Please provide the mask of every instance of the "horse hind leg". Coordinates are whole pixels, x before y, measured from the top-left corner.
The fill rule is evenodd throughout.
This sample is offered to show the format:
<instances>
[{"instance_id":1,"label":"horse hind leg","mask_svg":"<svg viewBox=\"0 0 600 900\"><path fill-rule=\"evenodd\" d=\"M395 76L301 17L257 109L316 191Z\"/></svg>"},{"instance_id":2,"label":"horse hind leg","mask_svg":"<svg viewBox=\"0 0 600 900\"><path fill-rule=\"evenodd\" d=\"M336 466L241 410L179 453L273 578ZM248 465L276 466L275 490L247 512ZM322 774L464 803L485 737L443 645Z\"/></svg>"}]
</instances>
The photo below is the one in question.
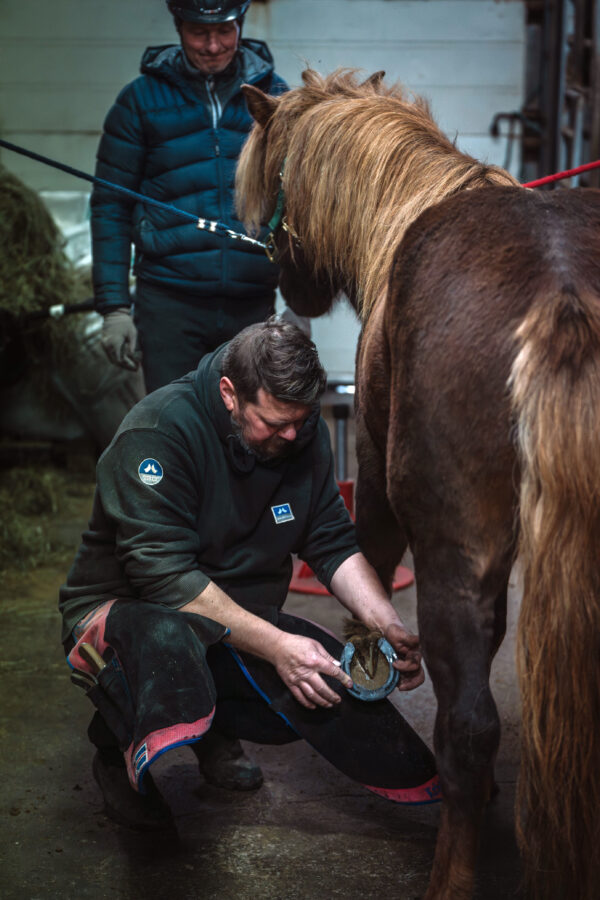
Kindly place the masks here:
<instances>
[{"instance_id":1,"label":"horse hind leg","mask_svg":"<svg viewBox=\"0 0 600 900\"><path fill-rule=\"evenodd\" d=\"M426 900L467 900L472 896L480 830L485 805L490 800L494 790L494 764L500 738L500 721L489 683L491 661L499 645L504 626L503 598L505 599L510 567L507 562L485 578L477 577L457 548L438 548L426 553L419 552L415 558L421 645L438 703L434 737L435 751L443 798L436 850Z\"/></svg>"}]
</instances>

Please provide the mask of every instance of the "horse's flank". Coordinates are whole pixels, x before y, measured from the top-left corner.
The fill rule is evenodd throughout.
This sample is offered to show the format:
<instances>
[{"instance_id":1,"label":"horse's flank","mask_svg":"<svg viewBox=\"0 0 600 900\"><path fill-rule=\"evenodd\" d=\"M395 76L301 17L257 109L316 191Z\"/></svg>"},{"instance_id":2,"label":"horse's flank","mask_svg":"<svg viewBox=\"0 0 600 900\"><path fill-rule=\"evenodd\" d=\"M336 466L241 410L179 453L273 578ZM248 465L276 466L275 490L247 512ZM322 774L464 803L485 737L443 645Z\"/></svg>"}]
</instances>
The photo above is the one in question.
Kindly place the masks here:
<instances>
[{"instance_id":1,"label":"horse's flank","mask_svg":"<svg viewBox=\"0 0 600 900\"><path fill-rule=\"evenodd\" d=\"M334 290L345 290L355 301L362 318L367 319L378 296L385 290L393 256L408 226L428 207L462 190L493 184L519 185L509 173L498 167L485 165L458 150L433 121L427 103L419 98L410 103L401 85L386 86L374 79L360 84L354 71L340 70L324 78L310 69L302 75L306 86L282 96L268 125L268 142L261 127L256 125L240 158L237 179L239 211L248 227L256 227L273 213L282 169L287 218L300 236L306 256L312 261L315 273L323 270L344 272L344 283L334 284Z\"/></svg>"}]
</instances>

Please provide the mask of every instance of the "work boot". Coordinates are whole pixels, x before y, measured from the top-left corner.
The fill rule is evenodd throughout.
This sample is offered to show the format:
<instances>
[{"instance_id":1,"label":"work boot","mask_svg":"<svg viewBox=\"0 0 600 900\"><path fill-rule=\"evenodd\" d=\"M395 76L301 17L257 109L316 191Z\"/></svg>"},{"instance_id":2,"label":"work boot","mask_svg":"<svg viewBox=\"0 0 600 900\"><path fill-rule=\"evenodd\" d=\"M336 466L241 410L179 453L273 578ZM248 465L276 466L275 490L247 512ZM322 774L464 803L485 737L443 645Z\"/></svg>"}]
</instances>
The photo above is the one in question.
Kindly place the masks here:
<instances>
[{"instance_id":1,"label":"work boot","mask_svg":"<svg viewBox=\"0 0 600 900\"><path fill-rule=\"evenodd\" d=\"M94 757L92 765L93 775L103 795L106 813L113 821L137 830L146 831L158 831L175 830L175 825L170 809L158 790L150 774L144 775L144 786L147 794L139 794L130 784L125 765L119 765L105 759L98 751Z\"/></svg>"},{"instance_id":2,"label":"work boot","mask_svg":"<svg viewBox=\"0 0 600 900\"><path fill-rule=\"evenodd\" d=\"M263 775L260 767L254 764L245 754L238 740L231 740L211 729L200 741L193 744L192 748L199 762L200 771L209 784L230 790L243 791L255 790L263 784Z\"/></svg>"}]
</instances>

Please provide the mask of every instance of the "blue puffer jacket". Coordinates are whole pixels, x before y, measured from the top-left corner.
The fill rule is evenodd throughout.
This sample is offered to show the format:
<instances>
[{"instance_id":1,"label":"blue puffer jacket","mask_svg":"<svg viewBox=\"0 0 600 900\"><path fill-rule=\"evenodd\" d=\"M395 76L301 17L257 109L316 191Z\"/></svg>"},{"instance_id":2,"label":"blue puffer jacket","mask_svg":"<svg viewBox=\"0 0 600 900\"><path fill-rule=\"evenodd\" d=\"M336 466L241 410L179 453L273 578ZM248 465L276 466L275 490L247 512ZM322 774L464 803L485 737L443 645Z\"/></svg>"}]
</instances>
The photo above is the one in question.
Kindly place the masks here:
<instances>
[{"instance_id":1,"label":"blue puffer jacket","mask_svg":"<svg viewBox=\"0 0 600 900\"><path fill-rule=\"evenodd\" d=\"M187 65L181 46L148 47L142 59L142 75L123 89L108 114L98 151L96 175L196 215L221 221L238 231L244 231L232 208L235 165L252 123L239 85L251 82L270 94L281 94L288 86L274 71L272 57L265 42L245 39L227 71L208 79ZM128 285L132 242L135 246L135 273L139 278L195 295L201 304L202 297L225 297L242 301L267 296L274 291L279 272L260 249L197 229L194 223L178 216L96 185L92 195L93 276L97 310L102 313L130 303Z\"/></svg>"}]
</instances>

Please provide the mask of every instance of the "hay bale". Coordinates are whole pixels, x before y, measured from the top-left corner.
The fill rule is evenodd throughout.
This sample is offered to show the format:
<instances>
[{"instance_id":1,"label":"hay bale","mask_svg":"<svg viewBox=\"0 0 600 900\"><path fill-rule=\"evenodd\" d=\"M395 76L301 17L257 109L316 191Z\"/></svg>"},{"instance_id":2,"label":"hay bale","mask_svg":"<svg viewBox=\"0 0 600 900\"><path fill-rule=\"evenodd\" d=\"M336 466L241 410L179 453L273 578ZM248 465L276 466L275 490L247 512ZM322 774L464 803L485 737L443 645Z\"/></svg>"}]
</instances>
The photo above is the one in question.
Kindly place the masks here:
<instances>
[{"instance_id":1,"label":"hay bale","mask_svg":"<svg viewBox=\"0 0 600 900\"><path fill-rule=\"evenodd\" d=\"M42 469L37 465L24 465L0 470L0 506L3 512L0 522L0 571L14 569L29 570L65 554L65 549L56 539L56 524L66 515L72 514L73 498L90 496L91 486L89 471L79 473L46 466Z\"/></svg>"},{"instance_id":2,"label":"hay bale","mask_svg":"<svg viewBox=\"0 0 600 900\"><path fill-rule=\"evenodd\" d=\"M90 270L77 270L64 251L65 241L47 208L38 194L0 164L0 321L1 366L2 386L10 385L26 374L41 400L59 421L70 414L70 406L55 388L52 379L54 371L69 376L85 336L85 316L73 315L58 319L46 318L31 319L30 314L46 310L55 305L76 303L92 295Z\"/></svg>"},{"instance_id":3,"label":"hay bale","mask_svg":"<svg viewBox=\"0 0 600 900\"><path fill-rule=\"evenodd\" d=\"M4 515L0 523L0 571L12 568L27 570L33 568L41 562L48 553L50 549L45 529L42 523L28 518L13 510L10 515Z\"/></svg>"},{"instance_id":4,"label":"hay bale","mask_svg":"<svg viewBox=\"0 0 600 900\"><path fill-rule=\"evenodd\" d=\"M18 466L7 470L0 471L0 503L5 509L14 504L20 514L31 516L58 512L60 503L60 497L65 485L65 477L57 471L50 469L41 472L37 467Z\"/></svg>"},{"instance_id":5,"label":"hay bale","mask_svg":"<svg viewBox=\"0 0 600 900\"><path fill-rule=\"evenodd\" d=\"M68 302L73 297L75 286L75 272L64 251L62 237L50 214L38 194L0 164L0 245L3 249L0 259L0 308L15 314L33 312L60 303Z\"/></svg>"},{"instance_id":6,"label":"hay bale","mask_svg":"<svg viewBox=\"0 0 600 900\"><path fill-rule=\"evenodd\" d=\"M58 320L48 319L28 320L27 314L49 309L53 305L75 303L91 295L91 280L89 272L78 272L68 258L64 250L64 239L39 195L4 167L0 165L0 276L0 311L16 319L29 362L43 366L63 367L69 363L70 348L79 343L82 330L81 317L74 316Z\"/></svg>"}]
</instances>

